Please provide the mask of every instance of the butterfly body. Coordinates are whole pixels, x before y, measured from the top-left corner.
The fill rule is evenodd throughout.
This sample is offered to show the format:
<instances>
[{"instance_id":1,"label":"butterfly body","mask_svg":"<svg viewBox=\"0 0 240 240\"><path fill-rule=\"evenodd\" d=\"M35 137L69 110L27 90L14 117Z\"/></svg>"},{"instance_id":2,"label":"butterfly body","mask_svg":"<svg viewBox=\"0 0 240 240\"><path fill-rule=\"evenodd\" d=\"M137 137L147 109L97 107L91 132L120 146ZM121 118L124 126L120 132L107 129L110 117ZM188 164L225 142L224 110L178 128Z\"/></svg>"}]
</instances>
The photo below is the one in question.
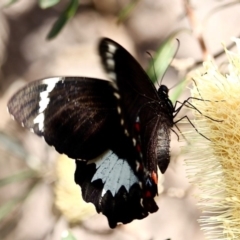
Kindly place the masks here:
<instances>
[{"instance_id":1,"label":"butterfly body","mask_svg":"<svg viewBox=\"0 0 240 240\"><path fill-rule=\"evenodd\" d=\"M76 160L75 182L81 186L84 200L93 203L98 211L107 216L110 227L114 228L119 222L128 223L135 219L141 219L158 210L154 198L157 194L157 183L158 179L157 168L163 173L167 170L170 159L169 148L171 127L173 127L174 108L168 97L168 88L163 85L157 90L137 61L121 46L110 39L105 38L100 41L99 48L99 53L104 67L112 81L81 77L60 77L48 78L30 83L25 87L17 92L10 100L8 104L9 111L17 121L27 128L31 129L39 136L43 136L48 144L55 147L59 153L63 153Z\"/></svg>"}]
</instances>

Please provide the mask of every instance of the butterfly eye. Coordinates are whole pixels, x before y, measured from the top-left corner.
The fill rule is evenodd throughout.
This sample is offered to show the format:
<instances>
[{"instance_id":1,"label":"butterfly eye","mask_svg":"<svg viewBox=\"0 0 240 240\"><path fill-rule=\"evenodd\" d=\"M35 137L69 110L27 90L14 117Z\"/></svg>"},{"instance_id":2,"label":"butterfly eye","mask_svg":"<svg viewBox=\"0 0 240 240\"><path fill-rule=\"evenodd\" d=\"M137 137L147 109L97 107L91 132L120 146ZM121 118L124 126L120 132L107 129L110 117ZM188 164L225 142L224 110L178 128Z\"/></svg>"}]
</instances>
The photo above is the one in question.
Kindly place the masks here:
<instances>
[{"instance_id":1,"label":"butterfly eye","mask_svg":"<svg viewBox=\"0 0 240 240\"><path fill-rule=\"evenodd\" d=\"M158 92L160 95L163 94L168 95L169 90L167 86L163 85L161 85L158 91Z\"/></svg>"}]
</instances>

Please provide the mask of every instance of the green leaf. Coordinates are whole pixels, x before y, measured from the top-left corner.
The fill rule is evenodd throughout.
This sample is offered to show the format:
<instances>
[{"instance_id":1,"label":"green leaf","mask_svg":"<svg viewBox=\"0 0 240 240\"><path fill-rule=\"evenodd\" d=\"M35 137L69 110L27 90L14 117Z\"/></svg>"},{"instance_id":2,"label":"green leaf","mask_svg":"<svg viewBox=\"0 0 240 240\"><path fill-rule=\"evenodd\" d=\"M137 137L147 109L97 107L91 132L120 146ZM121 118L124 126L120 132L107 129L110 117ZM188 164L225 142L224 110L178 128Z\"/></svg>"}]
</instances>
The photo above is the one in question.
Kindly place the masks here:
<instances>
[{"instance_id":1,"label":"green leaf","mask_svg":"<svg viewBox=\"0 0 240 240\"><path fill-rule=\"evenodd\" d=\"M0 179L0 187L16 182L22 181L29 178L37 177L37 173L35 171L31 170L24 170L10 176Z\"/></svg>"},{"instance_id":2,"label":"green leaf","mask_svg":"<svg viewBox=\"0 0 240 240\"><path fill-rule=\"evenodd\" d=\"M62 235L62 236L61 240L77 240L72 234L70 231L64 231Z\"/></svg>"},{"instance_id":3,"label":"green leaf","mask_svg":"<svg viewBox=\"0 0 240 240\"><path fill-rule=\"evenodd\" d=\"M64 12L62 13L58 19L54 24L47 37L49 40L57 36L58 34L62 29L69 19L71 19L75 14L78 8L79 4L79 0L70 0L70 2L68 6Z\"/></svg>"},{"instance_id":4,"label":"green leaf","mask_svg":"<svg viewBox=\"0 0 240 240\"><path fill-rule=\"evenodd\" d=\"M152 81L153 83L157 81L158 79L162 79L177 50L177 43L176 36L179 32L186 31L188 32L188 30L182 29L179 30L171 34L163 43L156 52L156 53L153 58L153 60L146 71L149 77ZM177 100L182 93L185 88L188 82L183 79L179 83L174 89L173 93L170 94L170 98L173 103Z\"/></svg>"},{"instance_id":5,"label":"green leaf","mask_svg":"<svg viewBox=\"0 0 240 240\"><path fill-rule=\"evenodd\" d=\"M133 0L123 8L120 12L118 16L117 24L118 22L118 24L124 21L129 15L136 6L137 4L140 0Z\"/></svg>"},{"instance_id":6,"label":"green leaf","mask_svg":"<svg viewBox=\"0 0 240 240\"><path fill-rule=\"evenodd\" d=\"M22 198L18 198L20 197L12 199L11 199L5 203L0 206L0 222L3 219L9 214L13 211L17 204L21 202L22 200Z\"/></svg>"},{"instance_id":7,"label":"green leaf","mask_svg":"<svg viewBox=\"0 0 240 240\"><path fill-rule=\"evenodd\" d=\"M153 57L153 60L146 71L149 77L152 81L152 82L156 82L159 78L161 79L164 75L166 71L176 52L177 47L177 43L175 39L172 38L175 37L171 35L158 49Z\"/></svg>"},{"instance_id":8,"label":"green leaf","mask_svg":"<svg viewBox=\"0 0 240 240\"><path fill-rule=\"evenodd\" d=\"M0 206L0 221L2 220L10 214L17 206L17 205L22 203L26 200L29 195L30 197L30 195L37 185L39 181L34 181L30 186L21 196L16 197L9 200L5 203Z\"/></svg>"},{"instance_id":9,"label":"green leaf","mask_svg":"<svg viewBox=\"0 0 240 240\"><path fill-rule=\"evenodd\" d=\"M28 153L26 151L24 147L15 139L11 137L5 133L1 131L0 132L0 145L4 150L5 151L13 154L16 158L20 159L24 159L25 160L29 157L30 157Z\"/></svg>"},{"instance_id":10,"label":"green leaf","mask_svg":"<svg viewBox=\"0 0 240 240\"><path fill-rule=\"evenodd\" d=\"M40 8L44 9L52 7L60 2L62 0L39 0L39 4Z\"/></svg>"},{"instance_id":11,"label":"green leaf","mask_svg":"<svg viewBox=\"0 0 240 240\"><path fill-rule=\"evenodd\" d=\"M15 3L19 0L9 0L9 2L5 4L5 7L8 7L14 3Z\"/></svg>"}]
</instances>

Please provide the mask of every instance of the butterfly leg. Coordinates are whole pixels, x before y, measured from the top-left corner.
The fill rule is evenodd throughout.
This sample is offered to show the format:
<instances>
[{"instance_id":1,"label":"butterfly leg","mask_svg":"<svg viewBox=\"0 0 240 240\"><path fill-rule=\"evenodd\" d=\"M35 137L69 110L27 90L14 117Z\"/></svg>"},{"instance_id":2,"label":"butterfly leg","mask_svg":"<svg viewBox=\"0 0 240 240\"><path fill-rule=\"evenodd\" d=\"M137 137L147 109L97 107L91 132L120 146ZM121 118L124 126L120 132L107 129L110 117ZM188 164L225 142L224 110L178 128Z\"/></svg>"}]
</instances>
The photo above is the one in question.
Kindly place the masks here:
<instances>
[{"instance_id":1,"label":"butterfly leg","mask_svg":"<svg viewBox=\"0 0 240 240\"><path fill-rule=\"evenodd\" d=\"M185 116L181 118L174 122L175 127L176 125L176 124L185 118L187 119L187 120L195 130L195 131L206 139L210 141L211 141L211 140L197 130L197 129L188 117L186 114Z\"/></svg>"},{"instance_id":2,"label":"butterfly leg","mask_svg":"<svg viewBox=\"0 0 240 240\"><path fill-rule=\"evenodd\" d=\"M202 101L206 101L205 100L193 97L190 97L188 98L182 102L178 101L176 101L174 108L175 109L173 118L175 118L182 108L184 106L191 108L195 110L200 114L205 117L213 121L220 122L224 121L222 120L217 120L210 117L206 115L202 114L202 112L198 109L191 103L188 101L191 99ZM181 104L181 106L176 109L175 110L177 103ZM188 106L189 104L190 106L190 107Z\"/></svg>"}]
</instances>

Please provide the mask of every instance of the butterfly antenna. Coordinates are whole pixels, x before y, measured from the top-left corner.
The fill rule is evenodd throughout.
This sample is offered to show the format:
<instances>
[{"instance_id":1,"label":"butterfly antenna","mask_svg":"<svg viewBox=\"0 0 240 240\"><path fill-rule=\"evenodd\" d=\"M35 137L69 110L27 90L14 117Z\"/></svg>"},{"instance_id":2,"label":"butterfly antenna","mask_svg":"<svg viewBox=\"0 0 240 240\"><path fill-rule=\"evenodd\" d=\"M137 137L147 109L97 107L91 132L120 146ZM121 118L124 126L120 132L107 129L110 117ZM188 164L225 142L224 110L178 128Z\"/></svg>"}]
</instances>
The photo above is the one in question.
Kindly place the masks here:
<instances>
[{"instance_id":1,"label":"butterfly antenna","mask_svg":"<svg viewBox=\"0 0 240 240\"><path fill-rule=\"evenodd\" d=\"M189 142L180 129L177 125L176 123L175 126L182 136L184 140L188 143L189 143ZM171 127L171 132L172 130L173 134L174 132L177 137L178 141L180 140L179 136L176 131L172 128Z\"/></svg>"},{"instance_id":2,"label":"butterfly antenna","mask_svg":"<svg viewBox=\"0 0 240 240\"><path fill-rule=\"evenodd\" d=\"M200 93L200 92L197 85L196 81L192 78L191 80L193 81L199 94L199 95L203 101L205 101Z\"/></svg>"},{"instance_id":3,"label":"butterfly antenna","mask_svg":"<svg viewBox=\"0 0 240 240\"><path fill-rule=\"evenodd\" d=\"M150 52L147 51L146 53L150 56L151 60L151 63L153 68L155 80L155 82L157 82L159 88L161 84L159 85L158 81L156 80L158 80L157 77L154 64L153 65L154 61L153 57Z\"/></svg>"},{"instance_id":4,"label":"butterfly antenna","mask_svg":"<svg viewBox=\"0 0 240 240\"><path fill-rule=\"evenodd\" d=\"M170 88L169 87L169 91L179 85L186 81L186 79L184 79L180 81L175 84Z\"/></svg>"},{"instance_id":5,"label":"butterfly antenna","mask_svg":"<svg viewBox=\"0 0 240 240\"><path fill-rule=\"evenodd\" d=\"M174 58L175 58L178 51L180 47L180 43L179 39L176 38L177 42L177 48L171 60L168 65L168 66L165 70L161 78L160 84L158 83L159 86L158 87L163 84L162 83L162 82L165 75L167 71L167 70L171 64ZM157 77L154 65L153 66L153 68L156 81L158 82L157 79ZM151 54L147 51L147 54L151 57L152 61L153 64L154 61L154 59Z\"/></svg>"},{"instance_id":6,"label":"butterfly antenna","mask_svg":"<svg viewBox=\"0 0 240 240\"><path fill-rule=\"evenodd\" d=\"M188 117L186 114L185 116L184 116L181 118L174 122L174 126L177 128L178 128L177 125L177 123L183 120L184 118L187 119L187 120L199 135L200 135L206 139L210 141L211 141L211 140L200 132L198 130Z\"/></svg>"}]
</instances>

